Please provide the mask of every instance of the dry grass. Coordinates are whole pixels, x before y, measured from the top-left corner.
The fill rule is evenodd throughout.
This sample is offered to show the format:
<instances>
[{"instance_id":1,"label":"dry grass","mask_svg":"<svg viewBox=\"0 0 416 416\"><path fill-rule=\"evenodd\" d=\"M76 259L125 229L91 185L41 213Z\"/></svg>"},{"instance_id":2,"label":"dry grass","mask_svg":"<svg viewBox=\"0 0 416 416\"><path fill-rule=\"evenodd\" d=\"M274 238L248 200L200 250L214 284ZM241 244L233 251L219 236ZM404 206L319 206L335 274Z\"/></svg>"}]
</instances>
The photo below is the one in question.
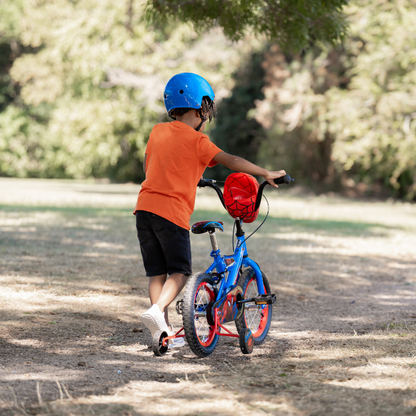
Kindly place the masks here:
<instances>
[{"instance_id":1,"label":"dry grass","mask_svg":"<svg viewBox=\"0 0 416 416\"><path fill-rule=\"evenodd\" d=\"M138 322L138 316L147 306L147 283L141 263L132 212L139 188L134 185L116 185L79 182L0 179L0 314L0 414L117 415L264 415L403 415L416 413L416 296L416 206L402 203L353 201L331 197L316 198L296 194L296 189L268 193L272 214L262 229L248 241L251 256L261 265L278 297L269 339L250 356L243 356L235 340L222 340L213 355L206 359L196 359L187 347L157 359L148 348L150 337ZM194 220L218 218L226 223L226 233L219 235L220 247L227 253L231 252L231 223L211 190L199 191ZM204 236L192 236L195 272L208 266L209 240ZM171 315L177 327L181 324L179 317Z\"/></svg>"}]
</instances>

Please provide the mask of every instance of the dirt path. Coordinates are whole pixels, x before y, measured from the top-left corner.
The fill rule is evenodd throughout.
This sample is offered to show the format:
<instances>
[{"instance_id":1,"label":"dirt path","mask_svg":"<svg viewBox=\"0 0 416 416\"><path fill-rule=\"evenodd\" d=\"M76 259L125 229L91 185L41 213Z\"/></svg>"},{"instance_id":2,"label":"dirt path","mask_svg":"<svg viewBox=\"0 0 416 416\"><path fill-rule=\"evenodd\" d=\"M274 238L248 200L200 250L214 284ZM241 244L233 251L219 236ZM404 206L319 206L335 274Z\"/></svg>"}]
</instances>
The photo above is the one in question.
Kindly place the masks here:
<instances>
[{"instance_id":1,"label":"dirt path","mask_svg":"<svg viewBox=\"0 0 416 416\"><path fill-rule=\"evenodd\" d=\"M271 331L267 341L249 356L243 355L234 340L222 339L214 353L208 359L197 359L186 346L158 359L149 349L150 335L139 323L138 316L148 306L146 281L140 259L131 212L138 188L132 185L102 185L71 182L10 180L0 179L0 415L11 415L165 415L351 415L404 415L416 413L416 211L415 205L350 201L332 198L308 198L281 191L278 197L271 195L271 217L250 242L251 254L262 267L277 295ZM202 211L221 207L208 190L198 194L198 209L193 220L218 218L226 222L226 233L220 236L220 248L229 252L232 227L224 213ZM209 242L205 236L193 236L194 271L204 269L208 263ZM172 313L174 325L181 326L180 317Z\"/></svg>"}]
</instances>

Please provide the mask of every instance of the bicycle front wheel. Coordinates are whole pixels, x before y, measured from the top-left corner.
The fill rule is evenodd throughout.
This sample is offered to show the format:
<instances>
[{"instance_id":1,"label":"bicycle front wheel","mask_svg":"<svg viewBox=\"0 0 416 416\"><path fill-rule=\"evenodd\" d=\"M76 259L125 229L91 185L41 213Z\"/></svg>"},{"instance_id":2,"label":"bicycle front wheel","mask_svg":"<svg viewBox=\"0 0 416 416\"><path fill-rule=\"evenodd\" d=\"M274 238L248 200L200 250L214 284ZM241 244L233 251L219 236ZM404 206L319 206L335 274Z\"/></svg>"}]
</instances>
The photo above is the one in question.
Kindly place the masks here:
<instances>
[{"instance_id":1,"label":"bicycle front wheel","mask_svg":"<svg viewBox=\"0 0 416 416\"><path fill-rule=\"evenodd\" d=\"M246 304L244 312L240 319L235 321L238 332L246 328L251 330L254 340L254 345L259 345L263 343L267 335L270 328L272 316L272 305L264 305ZM253 268L249 267L241 274L238 285L242 287L244 299L248 299L258 296L259 294L256 277ZM262 273L263 282L265 293L269 294L271 293L269 283L265 275Z\"/></svg>"},{"instance_id":2,"label":"bicycle front wheel","mask_svg":"<svg viewBox=\"0 0 416 416\"><path fill-rule=\"evenodd\" d=\"M210 324L209 319L210 310L216 298L216 291L214 287L214 281L210 274L204 273L199 273L192 276L187 283L183 300L183 324L187 341L192 351L200 357L205 357L211 354L214 350L218 341L218 335L215 334L214 325Z\"/></svg>"}]
</instances>

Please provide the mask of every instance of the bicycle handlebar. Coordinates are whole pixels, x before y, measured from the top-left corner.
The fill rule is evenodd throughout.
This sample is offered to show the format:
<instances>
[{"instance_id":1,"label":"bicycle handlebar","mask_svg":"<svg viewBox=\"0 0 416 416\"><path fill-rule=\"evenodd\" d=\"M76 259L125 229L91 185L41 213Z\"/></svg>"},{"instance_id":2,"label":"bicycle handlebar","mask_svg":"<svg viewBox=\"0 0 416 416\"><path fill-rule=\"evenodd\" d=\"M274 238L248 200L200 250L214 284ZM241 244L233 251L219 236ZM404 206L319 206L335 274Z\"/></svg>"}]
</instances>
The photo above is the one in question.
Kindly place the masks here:
<instances>
[{"instance_id":1,"label":"bicycle handlebar","mask_svg":"<svg viewBox=\"0 0 416 416\"><path fill-rule=\"evenodd\" d=\"M275 179L274 180L275 184L291 184L289 183L296 181L288 175L286 175L279 178ZM265 182L267 182L266 180Z\"/></svg>"},{"instance_id":2,"label":"bicycle handlebar","mask_svg":"<svg viewBox=\"0 0 416 416\"><path fill-rule=\"evenodd\" d=\"M205 187L207 186L212 188L216 191L219 198L221 202L225 209L227 209L224 200L222 192L220 188L216 184L216 180L208 179L200 179L197 185L199 187ZM255 207L255 211L260 207L261 200L265 186L270 183L267 181L263 181L260 186L257 195ZM295 180L288 175L284 176L273 180L277 184L289 184Z\"/></svg>"},{"instance_id":3,"label":"bicycle handlebar","mask_svg":"<svg viewBox=\"0 0 416 416\"><path fill-rule=\"evenodd\" d=\"M227 210L224 200L223 195L221 190L216 184L216 180L210 179L200 179L197 185L199 187L205 187L207 186L212 188L216 191L219 198L224 208Z\"/></svg>"}]
</instances>

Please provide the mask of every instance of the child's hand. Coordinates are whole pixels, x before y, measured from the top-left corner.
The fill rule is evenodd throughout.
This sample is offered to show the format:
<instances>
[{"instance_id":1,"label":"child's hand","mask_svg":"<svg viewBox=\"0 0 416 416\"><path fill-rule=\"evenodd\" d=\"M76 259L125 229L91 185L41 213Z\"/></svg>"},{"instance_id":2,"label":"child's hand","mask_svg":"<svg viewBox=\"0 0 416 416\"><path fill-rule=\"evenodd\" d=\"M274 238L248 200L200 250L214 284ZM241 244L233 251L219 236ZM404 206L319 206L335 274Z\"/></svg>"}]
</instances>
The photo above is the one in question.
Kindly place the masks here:
<instances>
[{"instance_id":1,"label":"child's hand","mask_svg":"<svg viewBox=\"0 0 416 416\"><path fill-rule=\"evenodd\" d=\"M283 170L279 170L281 171L268 171L268 175L267 173L264 177L268 182L268 183L276 188L278 188L278 185L274 183L274 179L276 179L282 177L286 175L286 172Z\"/></svg>"}]
</instances>

